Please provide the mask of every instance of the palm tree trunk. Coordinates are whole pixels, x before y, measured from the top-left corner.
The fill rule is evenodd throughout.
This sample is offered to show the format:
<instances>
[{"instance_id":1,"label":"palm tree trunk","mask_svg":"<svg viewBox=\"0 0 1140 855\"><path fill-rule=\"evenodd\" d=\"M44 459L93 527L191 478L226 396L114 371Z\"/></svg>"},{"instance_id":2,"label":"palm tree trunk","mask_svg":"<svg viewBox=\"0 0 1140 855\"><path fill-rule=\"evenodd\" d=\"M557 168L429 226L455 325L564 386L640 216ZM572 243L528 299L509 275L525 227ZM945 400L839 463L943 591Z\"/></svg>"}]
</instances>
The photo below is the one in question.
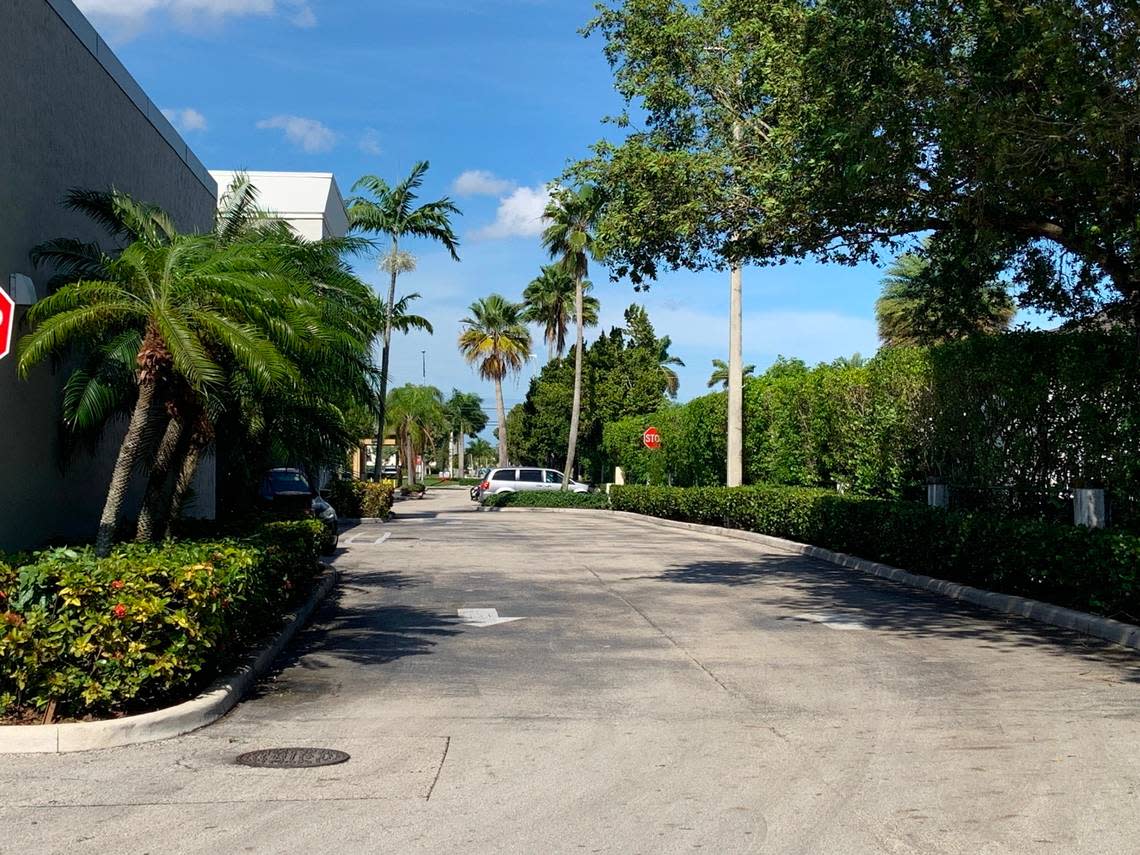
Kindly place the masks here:
<instances>
[{"instance_id":1,"label":"palm tree trunk","mask_svg":"<svg viewBox=\"0 0 1140 855\"><path fill-rule=\"evenodd\" d=\"M165 538L173 537L173 527L180 518L183 503L199 467L206 444L199 441L193 441L182 461L178 471L166 523Z\"/></svg>"},{"instance_id":2,"label":"palm tree trunk","mask_svg":"<svg viewBox=\"0 0 1140 855\"><path fill-rule=\"evenodd\" d=\"M498 428L498 440L499 444L498 455L498 464L500 468L508 466L507 430L505 409L502 388L502 382L501 378L497 378L495 382L497 412L499 421Z\"/></svg>"},{"instance_id":3,"label":"palm tree trunk","mask_svg":"<svg viewBox=\"0 0 1140 855\"><path fill-rule=\"evenodd\" d=\"M136 542L149 542L155 540L162 522L162 510L163 500L172 467L178 457L178 452L185 430L186 421L176 416L169 420L149 475L147 487L136 533Z\"/></svg>"},{"instance_id":4,"label":"palm tree trunk","mask_svg":"<svg viewBox=\"0 0 1140 855\"><path fill-rule=\"evenodd\" d=\"M740 264L734 264L731 269L730 286L730 316L727 421L727 458L726 483L730 488L742 485L743 429L743 368L742 345L742 270Z\"/></svg>"},{"instance_id":5,"label":"palm tree trunk","mask_svg":"<svg viewBox=\"0 0 1140 855\"><path fill-rule=\"evenodd\" d=\"M576 449L580 419L584 337L583 310L583 284L581 276L577 276L575 286L576 341L575 348L575 364L574 387L567 455L562 491L567 490L575 462Z\"/></svg>"},{"instance_id":6,"label":"palm tree trunk","mask_svg":"<svg viewBox=\"0 0 1140 855\"><path fill-rule=\"evenodd\" d=\"M462 424L458 433L458 445L457 449L458 459L458 466L459 478L463 478L465 473L465 462L464 458L465 448L464 449L465 436Z\"/></svg>"},{"instance_id":7,"label":"palm tree trunk","mask_svg":"<svg viewBox=\"0 0 1140 855\"><path fill-rule=\"evenodd\" d=\"M378 421L377 426L376 455L376 464L373 481L379 483L382 477L382 458L383 446L386 430L386 398L388 387L388 376L390 360L390 347L392 336L394 307L397 277L396 267L394 263L391 270L383 342L380 387L377 410ZM398 249L398 239L393 235L392 244L393 257Z\"/></svg>"},{"instance_id":8,"label":"palm tree trunk","mask_svg":"<svg viewBox=\"0 0 1140 855\"><path fill-rule=\"evenodd\" d=\"M125 436L120 447L98 528L95 548L97 557L105 557L109 555L122 514L133 468L138 458L152 413L152 406L155 397L156 385L153 381L140 382L138 398Z\"/></svg>"},{"instance_id":9,"label":"palm tree trunk","mask_svg":"<svg viewBox=\"0 0 1140 855\"><path fill-rule=\"evenodd\" d=\"M407 431L405 438L405 452L406 458L405 475L406 483L410 486L416 482L415 474L413 470L415 463L415 457L411 431Z\"/></svg>"}]
</instances>

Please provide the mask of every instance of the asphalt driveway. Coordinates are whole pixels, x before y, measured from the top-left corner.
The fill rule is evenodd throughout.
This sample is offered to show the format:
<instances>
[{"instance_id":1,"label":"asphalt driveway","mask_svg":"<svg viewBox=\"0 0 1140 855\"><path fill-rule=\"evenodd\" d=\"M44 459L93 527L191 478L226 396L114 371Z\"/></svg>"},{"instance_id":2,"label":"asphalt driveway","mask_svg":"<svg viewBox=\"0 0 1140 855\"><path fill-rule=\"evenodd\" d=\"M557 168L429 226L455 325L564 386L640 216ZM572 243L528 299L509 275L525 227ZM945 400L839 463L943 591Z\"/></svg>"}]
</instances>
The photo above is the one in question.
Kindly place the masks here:
<instances>
[{"instance_id":1,"label":"asphalt driveway","mask_svg":"<svg viewBox=\"0 0 1140 855\"><path fill-rule=\"evenodd\" d=\"M615 518L535 513L477 513L463 491L434 491L425 500L402 502L397 522L348 529L341 539L342 584L269 681L221 723L180 740L79 755L3 757L0 766L0 852L464 852L969 853L1107 853L1140 849L1140 659L1128 651L986 612L758 545ZM276 746L325 746L353 755L346 765L296 771L247 769L233 762L243 750Z\"/></svg>"}]
</instances>

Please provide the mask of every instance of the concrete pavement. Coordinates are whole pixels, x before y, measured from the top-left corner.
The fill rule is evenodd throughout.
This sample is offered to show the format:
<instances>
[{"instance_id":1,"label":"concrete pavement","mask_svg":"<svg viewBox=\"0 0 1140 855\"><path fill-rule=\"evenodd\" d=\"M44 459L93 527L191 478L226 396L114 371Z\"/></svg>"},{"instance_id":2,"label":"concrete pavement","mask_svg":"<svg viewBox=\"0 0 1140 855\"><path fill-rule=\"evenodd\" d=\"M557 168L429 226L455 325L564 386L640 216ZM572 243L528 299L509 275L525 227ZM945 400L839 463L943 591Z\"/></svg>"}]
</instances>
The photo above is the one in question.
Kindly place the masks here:
<instances>
[{"instance_id":1,"label":"concrete pavement","mask_svg":"<svg viewBox=\"0 0 1140 855\"><path fill-rule=\"evenodd\" d=\"M464 491L433 491L426 500L398 503L395 523L359 525L342 536L342 585L269 682L218 725L173 741L79 755L6 757L0 768L0 850L48 852L481 852L1062 853L1132 852L1140 830L1140 661L1133 653L740 541L661 528L650 522L543 514L477 514ZM293 772L235 766L236 755L252 748L308 745L338 748L353 755L346 765ZM460 621L459 609L490 608L519 621L483 626Z\"/></svg>"}]
</instances>

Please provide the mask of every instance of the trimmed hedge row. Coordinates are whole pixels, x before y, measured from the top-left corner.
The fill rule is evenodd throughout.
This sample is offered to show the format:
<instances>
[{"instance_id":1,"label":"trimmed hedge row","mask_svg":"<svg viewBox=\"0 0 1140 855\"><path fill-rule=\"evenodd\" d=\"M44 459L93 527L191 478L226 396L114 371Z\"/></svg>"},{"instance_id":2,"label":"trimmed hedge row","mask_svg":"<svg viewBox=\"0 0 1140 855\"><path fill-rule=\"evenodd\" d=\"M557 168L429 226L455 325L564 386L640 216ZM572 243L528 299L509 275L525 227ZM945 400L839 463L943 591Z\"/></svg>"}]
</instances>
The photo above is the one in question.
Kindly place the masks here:
<instances>
[{"instance_id":1,"label":"trimmed hedge row","mask_svg":"<svg viewBox=\"0 0 1140 855\"><path fill-rule=\"evenodd\" d=\"M980 514L949 512L916 503L843 495L820 489L767 486L735 488L689 488L614 486L609 497L614 509L685 521L730 527L791 539L951 581L1132 621L1140 617L1140 536Z\"/></svg>"},{"instance_id":2,"label":"trimmed hedge row","mask_svg":"<svg viewBox=\"0 0 1140 855\"><path fill-rule=\"evenodd\" d=\"M341 518L387 518L392 509L394 488L391 482L378 483L358 480L334 480L328 484L329 496L328 500Z\"/></svg>"},{"instance_id":3,"label":"trimmed hedge row","mask_svg":"<svg viewBox=\"0 0 1140 855\"><path fill-rule=\"evenodd\" d=\"M91 550L55 549L0 563L0 715L26 716L54 704L57 717L74 717L136 711L187 698L201 689L247 645L275 629L291 605L306 596L319 573L324 527L316 520L266 523L248 538L169 542L160 546L132 544L119 546L107 559L96 558Z\"/></svg>"},{"instance_id":4,"label":"trimmed hedge row","mask_svg":"<svg viewBox=\"0 0 1140 855\"><path fill-rule=\"evenodd\" d=\"M485 496L482 500L483 505L489 507L511 507L570 508L609 509L609 501L605 493L580 493L557 491L529 491L527 492L503 493Z\"/></svg>"}]
</instances>

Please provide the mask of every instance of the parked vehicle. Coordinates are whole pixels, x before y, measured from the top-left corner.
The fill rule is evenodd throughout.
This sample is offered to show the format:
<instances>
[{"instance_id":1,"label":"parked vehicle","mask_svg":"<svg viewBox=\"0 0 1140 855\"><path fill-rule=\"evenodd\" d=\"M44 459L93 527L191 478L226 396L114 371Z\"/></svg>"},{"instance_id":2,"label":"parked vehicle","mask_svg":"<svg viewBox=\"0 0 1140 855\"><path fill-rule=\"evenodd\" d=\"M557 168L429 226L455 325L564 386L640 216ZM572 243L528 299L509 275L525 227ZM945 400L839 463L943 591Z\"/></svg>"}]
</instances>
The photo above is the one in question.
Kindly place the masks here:
<instances>
[{"instance_id":1,"label":"parked vehicle","mask_svg":"<svg viewBox=\"0 0 1140 855\"><path fill-rule=\"evenodd\" d=\"M339 544L339 518L334 508L312 488L302 471L294 468L277 468L267 472L262 480L258 496L263 507L285 514L311 515L319 520L329 532L330 552Z\"/></svg>"},{"instance_id":2,"label":"parked vehicle","mask_svg":"<svg viewBox=\"0 0 1140 855\"><path fill-rule=\"evenodd\" d=\"M490 470L484 480L471 491L472 500L481 500L483 496L509 492L544 491L561 491L564 475L556 470L533 467L508 467ZM571 480L568 486L569 491L580 493L590 492L591 487L587 484Z\"/></svg>"}]
</instances>

